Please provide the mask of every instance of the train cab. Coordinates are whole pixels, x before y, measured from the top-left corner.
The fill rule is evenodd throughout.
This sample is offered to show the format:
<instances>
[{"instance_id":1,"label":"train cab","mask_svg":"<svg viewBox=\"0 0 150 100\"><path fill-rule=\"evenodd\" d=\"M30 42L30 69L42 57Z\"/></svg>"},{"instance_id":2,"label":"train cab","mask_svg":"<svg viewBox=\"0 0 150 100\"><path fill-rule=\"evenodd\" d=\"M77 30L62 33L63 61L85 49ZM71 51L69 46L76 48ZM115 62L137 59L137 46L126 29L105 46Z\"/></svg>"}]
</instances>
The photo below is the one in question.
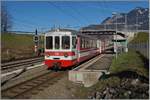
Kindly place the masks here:
<instances>
[{"instance_id":1,"label":"train cab","mask_svg":"<svg viewBox=\"0 0 150 100\"><path fill-rule=\"evenodd\" d=\"M49 32L45 34L45 64L49 69L52 68L58 68L56 69L66 68L66 67L75 65L77 62L77 32L75 31L60 31L59 30L55 31Z\"/></svg>"}]
</instances>

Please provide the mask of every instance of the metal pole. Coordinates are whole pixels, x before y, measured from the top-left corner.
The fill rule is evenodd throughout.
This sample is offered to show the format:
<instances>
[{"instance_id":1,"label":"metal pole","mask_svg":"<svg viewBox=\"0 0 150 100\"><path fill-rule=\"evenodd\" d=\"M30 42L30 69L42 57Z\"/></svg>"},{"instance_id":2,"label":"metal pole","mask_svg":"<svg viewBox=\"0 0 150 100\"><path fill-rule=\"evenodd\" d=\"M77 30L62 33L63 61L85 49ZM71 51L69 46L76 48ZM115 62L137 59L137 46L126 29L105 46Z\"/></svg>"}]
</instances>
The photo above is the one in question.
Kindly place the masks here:
<instances>
[{"instance_id":1,"label":"metal pole","mask_svg":"<svg viewBox=\"0 0 150 100\"><path fill-rule=\"evenodd\" d=\"M117 13L116 12L112 12L114 13L112 14L116 16L115 20L116 20L115 26L116 28L115 37L114 35L115 43L114 42L115 47L114 50L116 51L115 55L116 53L116 60L117 58Z\"/></svg>"},{"instance_id":2,"label":"metal pole","mask_svg":"<svg viewBox=\"0 0 150 100\"><path fill-rule=\"evenodd\" d=\"M117 48L118 50L117 45L117 12L116 15L116 60L117 58Z\"/></svg>"},{"instance_id":3,"label":"metal pole","mask_svg":"<svg viewBox=\"0 0 150 100\"><path fill-rule=\"evenodd\" d=\"M127 33L127 14L125 14L125 29Z\"/></svg>"},{"instance_id":4,"label":"metal pole","mask_svg":"<svg viewBox=\"0 0 150 100\"><path fill-rule=\"evenodd\" d=\"M128 32L127 27L127 14L125 14L125 24L126 36L127 36L127 32ZM126 40L125 46L127 46L125 48L125 52L128 52L127 41L127 37L126 37L125 36Z\"/></svg>"},{"instance_id":5,"label":"metal pole","mask_svg":"<svg viewBox=\"0 0 150 100\"><path fill-rule=\"evenodd\" d=\"M138 32L138 13L136 13L136 35Z\"/></svg>"},{"instance_id":6,"label":"metal pole","mask_svg":"<svg viewBox=\"0 0 150 100\"><path fill-rule=\"evenodd\" d=\"M105 28L104 28L106 32L106 25L105 23L104 26Z\"/></svg>"},{"instance_id":7,"label":"metal pole","mask_svg":"<svg viewBox=\"0 0 150 100\"><path fill-rule=\"evenodd\" d=\"M39 43L35 42L34 49L35 53L37 53L38 48L38 44ZM35 31L35 39L37 35L37 28Z\"/></svg>"}]
</instances>

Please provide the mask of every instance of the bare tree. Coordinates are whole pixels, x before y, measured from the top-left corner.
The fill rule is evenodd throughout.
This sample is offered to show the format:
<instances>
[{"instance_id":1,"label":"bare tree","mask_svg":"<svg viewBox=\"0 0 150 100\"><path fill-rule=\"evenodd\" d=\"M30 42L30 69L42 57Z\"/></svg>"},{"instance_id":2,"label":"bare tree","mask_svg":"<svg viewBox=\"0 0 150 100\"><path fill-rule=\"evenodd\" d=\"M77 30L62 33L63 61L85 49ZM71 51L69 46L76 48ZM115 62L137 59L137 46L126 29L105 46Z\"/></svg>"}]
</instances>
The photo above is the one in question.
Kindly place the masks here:
<instances>
[{"instance_id":1,"label":"bare tree","mask_svg":"<svg viewBox=\"0 0 150 100\"><path fill-rule=\"evenodd\" d=\"M10 29L12 24L11 21L11 17L8 12L5 6L3 4L1 7L1 33L7 33L9 29Z\"/></svg>"}]
</instances>

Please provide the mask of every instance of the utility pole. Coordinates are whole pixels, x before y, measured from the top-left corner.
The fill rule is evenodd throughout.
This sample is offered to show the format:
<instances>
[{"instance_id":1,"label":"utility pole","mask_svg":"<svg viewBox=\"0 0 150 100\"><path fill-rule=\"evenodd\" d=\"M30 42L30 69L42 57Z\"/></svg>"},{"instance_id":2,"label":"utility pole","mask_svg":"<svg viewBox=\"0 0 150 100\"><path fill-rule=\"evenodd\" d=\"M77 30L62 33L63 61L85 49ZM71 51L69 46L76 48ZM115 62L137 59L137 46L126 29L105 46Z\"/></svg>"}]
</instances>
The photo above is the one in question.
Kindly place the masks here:
<instances>
[{"instance_id":1,"label":"utility pole","mask_svg":"<svg viewBox=\"0 0 150 100\"><path fill-rule=\"evenodd\" d=\"M127 33L127 14L125 14L125 29Z\"/></svg>"},{"instance_id":2,"label":"utility pole","mask_svg":"<svg viewBox=\"0 0 150 100\"><path fill-rule=\"evenodd\" d=\"M104 27L105 31L107 30L106 27L107 23L103 25L105 26Z\"/></svg>"},{"instance_id":3,"label":"utility pole","mask_svg":"<svg viewBox=\"0 0 150 100\"><path fill-rule=\"evenodd\" d=\"M114 37L115 41L115 45L114 49L116 56L116 60L117 58L117 13L115 12L113 12L112 15L116 16L115 20L116 20L115 26L116 28L115 32L116 31L114 35L115 35L115 39Z\"/></svg>"},{"instance_id":4,"label":"utility pole","mask_svg":"<svg viewBox=\"0 0 150 100\"><path fill-rule=\"evenodd\" d=\"M138 32L138 11L136 14L136 35Z\"/></svg>"},{"instance_id":5,"label":"utility pole","mask_svg":"<svg viewBox=\"0 0 150 100\"><path fill-rule=\"evenodd\" d=\"M127 28L127 14L125 14L125 27L126 37L125 35L126 43L125 41L126 45L125 43L126 48L125 46L125 52L128 52L127 41L128 43L127 39L126 35L127 36L128 29Z\"/></svg>"},{"instance_id":6,"label":"utility pole","mask_svg":"<svg viewBox=\"0 0 150 100\"><path fill-rule=\"evenodd\" d=\"M39 37L37 33L37 28L35 31L35 35L33 41L34 39L35 44L34 47L35 55L38 51L39 43Z\"/></svg>"}]
</instances>

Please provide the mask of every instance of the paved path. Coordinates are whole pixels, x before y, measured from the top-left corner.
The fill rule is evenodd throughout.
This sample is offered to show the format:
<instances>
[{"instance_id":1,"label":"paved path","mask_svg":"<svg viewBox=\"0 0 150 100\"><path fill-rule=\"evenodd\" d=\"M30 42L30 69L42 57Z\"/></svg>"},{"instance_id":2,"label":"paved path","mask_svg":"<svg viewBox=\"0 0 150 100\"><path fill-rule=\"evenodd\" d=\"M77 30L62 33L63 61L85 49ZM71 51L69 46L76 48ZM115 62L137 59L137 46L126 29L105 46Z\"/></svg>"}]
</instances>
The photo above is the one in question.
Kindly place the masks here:
<instances>
[{"instance_id":1,"label":"paved path","mask_svg":"<svg viewBox=\"0 0 150 100\"><path fill-rule=\"evenodd\" d=\"M93 64L86 68L86 69L91 70L108 70L112 62L113 56L112 54L105 54L104 56Z\"/></svg>"},{"instance_id":2,"label":"paved path","mask_svg":"<svg viewBox=\"0 0 150 100\"><path fill-rule=\"evenodd\" d=\"M86 69L89 70L108 70L111 65L113 57L114 57L114 55L112 51L113 51L113 47L111 46L107 48L106 51L105 50L103 54L105 55L93 64L86 68L85 71Z\"/></svg>"}]
</instances>

